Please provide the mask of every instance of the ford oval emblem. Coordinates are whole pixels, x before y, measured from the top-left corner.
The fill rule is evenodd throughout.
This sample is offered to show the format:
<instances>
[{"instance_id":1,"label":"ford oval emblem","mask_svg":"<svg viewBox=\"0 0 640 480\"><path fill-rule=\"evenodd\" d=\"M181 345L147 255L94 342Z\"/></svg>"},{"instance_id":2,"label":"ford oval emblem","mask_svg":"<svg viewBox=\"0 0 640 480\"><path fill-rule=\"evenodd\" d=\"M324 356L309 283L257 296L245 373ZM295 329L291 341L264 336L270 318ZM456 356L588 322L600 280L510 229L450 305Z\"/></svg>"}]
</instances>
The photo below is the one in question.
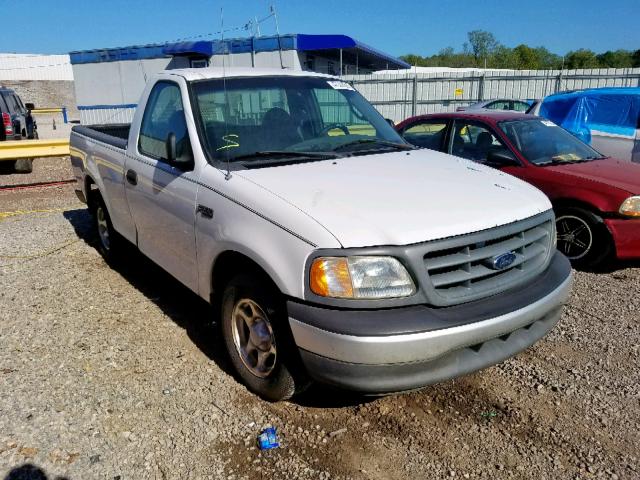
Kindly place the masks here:
<instances>
[{"instance_id":1,"label":"ford oval emblem","mask_svg":"<svg viewBox=\"0 0 640 480\"><path fill-rule=\"evenodd\" d=\"M513 264L517 257L514 252L508 252L488 258L486 262L491 269L498 270L503 270L507 268Z\"/></svg>"}]
</instances>

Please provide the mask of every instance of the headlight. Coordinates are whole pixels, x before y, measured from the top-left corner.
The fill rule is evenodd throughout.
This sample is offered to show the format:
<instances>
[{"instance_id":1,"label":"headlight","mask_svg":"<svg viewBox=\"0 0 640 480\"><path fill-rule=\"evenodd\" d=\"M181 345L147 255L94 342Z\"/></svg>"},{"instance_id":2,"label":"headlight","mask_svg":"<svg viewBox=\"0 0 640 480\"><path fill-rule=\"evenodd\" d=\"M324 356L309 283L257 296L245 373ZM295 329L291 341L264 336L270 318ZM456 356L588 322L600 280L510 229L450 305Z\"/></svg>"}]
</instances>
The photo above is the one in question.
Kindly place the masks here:
<instances>
[{"instance_id":1,"label":"headlight","mask_svg":"<svg viewBox=\"0 0 640 480\"><path fill-rule=\"evenodd\" d=\"M622 204L619 209L619 213L626 216L636 217L640 217L640 196L633 196L626 199Z\"/></svg>"},{"instance_id":2,"label":"headlight","mask_svg":"<svg viewBox=\"0 0 640 480\"><path fill-rule=\"evenodd\" d=\"M351 257L322 257L314 260L310 270L310 287L312 292L320 296L327 297L353 299L375 299L403 297L414 294L416 290L413 282L407 271L397 259L392 257L359 256Z\"/></svg>"}]
</instances>

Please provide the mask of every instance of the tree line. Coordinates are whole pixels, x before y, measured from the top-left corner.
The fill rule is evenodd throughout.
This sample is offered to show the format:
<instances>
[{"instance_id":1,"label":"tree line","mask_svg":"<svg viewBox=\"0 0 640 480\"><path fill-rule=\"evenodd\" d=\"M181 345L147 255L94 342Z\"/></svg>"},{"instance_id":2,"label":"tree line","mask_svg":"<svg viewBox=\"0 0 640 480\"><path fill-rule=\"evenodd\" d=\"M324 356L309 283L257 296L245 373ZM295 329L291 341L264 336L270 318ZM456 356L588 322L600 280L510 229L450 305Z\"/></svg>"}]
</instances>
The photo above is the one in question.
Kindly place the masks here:
<instances>
[{"instance_id":1,"label":"tree line","mask_svg":"<svg viewBox=\"0 0 640 480\"><path fill-rule=\"evenodd\" d=\"M551 52L544 47L532 47L522 44L512 48L505 46L498 42L492 33L481 30L468 31L468 42L464 43L462 51L456 51L451 47L444 48L434 55L426 57L414 54L405 55L400 58L414 66L467 67L530 70L559 69L624 68L640 67L640 49L634 51L621 49L598 54L588 49L580 49L572 51L563 56Z\"/></svg>"}]
</instances>

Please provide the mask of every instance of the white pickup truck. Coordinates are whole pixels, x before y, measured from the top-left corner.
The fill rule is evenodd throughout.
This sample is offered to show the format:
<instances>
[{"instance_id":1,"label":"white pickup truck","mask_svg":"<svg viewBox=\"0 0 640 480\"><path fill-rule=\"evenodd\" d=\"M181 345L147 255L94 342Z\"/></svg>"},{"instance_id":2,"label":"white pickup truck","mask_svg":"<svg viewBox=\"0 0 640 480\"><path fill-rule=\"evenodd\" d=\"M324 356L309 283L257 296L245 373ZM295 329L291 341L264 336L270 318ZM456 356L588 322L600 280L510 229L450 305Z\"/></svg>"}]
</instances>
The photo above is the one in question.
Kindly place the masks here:
<instances>
[{"instance_id":1,"label":"white pickup truck","mask_svg":"<svg viewBox=\"0 0 640 480\"><path fill-rule=\"evenodd\" d=\"M307 72L248 69L187 69L162 72L149 80L131 125L75 126L71 134L71 149L78 194L93 214L101 252L108 260L118 254L124 239L138 246L139 250L215 307L229 356L241 380L254 392L272 401L288 398L314 380L361 392L378 394L414 389L481 369L506 359L536 342L556 324L571 287L570 263L555 249L554 217L549 200L538 190L511 176L459 158L408 146L382 117L353 87L334 77Z\"/></svg>"}]
</instances>

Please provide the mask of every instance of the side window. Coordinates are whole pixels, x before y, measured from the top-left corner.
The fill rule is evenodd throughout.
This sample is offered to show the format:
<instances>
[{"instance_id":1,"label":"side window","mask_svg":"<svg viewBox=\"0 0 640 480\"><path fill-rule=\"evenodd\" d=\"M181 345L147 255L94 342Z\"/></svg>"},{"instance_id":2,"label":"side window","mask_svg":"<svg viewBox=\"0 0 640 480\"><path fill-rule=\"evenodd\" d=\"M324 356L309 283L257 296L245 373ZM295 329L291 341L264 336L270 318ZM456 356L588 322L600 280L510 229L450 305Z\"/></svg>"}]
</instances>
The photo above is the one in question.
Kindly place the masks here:
<instances>
[{"instance_id":1,"label":"side window","mask_svg":"<svg viewBox=\"0 0 640 480\"><path fill-rule=\"evenodd\" d=\"M510 108L509 101L497 101L487 105L486 108L496 110L510 110Z\"/></svg>"},{"instance_id":2,"label":"side window","mask_svg":"<svg viewBox=\"0 0 640 480\"><path fill-rule=\"evenodd\" d=\"M3 96L6 104L8 108L8 112L11 114L15 114L15 113L19 112L19 108L15 101L14 95L11 93L4 93Z\"/></svg>"},{"instance_id":3,"label":"side window","mask_svg":"<svg viewBox=\"0 0 640 480\"><path fill-rule=\"evenodd\" d=\"M159 82L153 89L149 97L142 122L139 138L139 149L141 153L160 160L166 159L166 143L169 133L174 133L176 137L177 157L182 161L187 161L192 155L180 89L177 85L169 82Z\"/></svg>"},{"instance_id":4,"label":"side window","mask_svg":"<svg viewBox=\"0 0 640 480\"><path fill-rule=\"evenodd\" d=\"M528 103L519 101L514 101L513 104L513 110L520 112L525 112L529 109L530 105Z\"/></svg>"},{"instance_id":5,"label":"side window","mask_svg":"<svg viewBox=\"0 0 640 480\"><path fill-rule=\"evenodd\" d=\"M462 121L456 121L454 127L451 143L450 154L481 163L485 162L490 151L506 150L506 148L498 138L486 127L473 123Z\"/></svg>"},{"instance_id":6,"label":"side window","mask_svg":"<svg viewBox=\"0 0 640 480\"><path fill-rule=\"evenodd\" d=\"M403 131L402 135L405 140L414 145L423 148L427 148L435 150L441 150L446 133L447 122L442 120L434 120L430 121L420 121L411 125Z\"/></svg>"},{"instance_id":7,"label":"side window","mask_svg":"<svg viewBox=\"0 0 640 480\"><path fill-rule=\"evenodd\" d=\"M19 110L21 113L25 112L25 109L20 97L14 94L14 100L18 108L18 112Z\"/></svg>"}]
</instances>

